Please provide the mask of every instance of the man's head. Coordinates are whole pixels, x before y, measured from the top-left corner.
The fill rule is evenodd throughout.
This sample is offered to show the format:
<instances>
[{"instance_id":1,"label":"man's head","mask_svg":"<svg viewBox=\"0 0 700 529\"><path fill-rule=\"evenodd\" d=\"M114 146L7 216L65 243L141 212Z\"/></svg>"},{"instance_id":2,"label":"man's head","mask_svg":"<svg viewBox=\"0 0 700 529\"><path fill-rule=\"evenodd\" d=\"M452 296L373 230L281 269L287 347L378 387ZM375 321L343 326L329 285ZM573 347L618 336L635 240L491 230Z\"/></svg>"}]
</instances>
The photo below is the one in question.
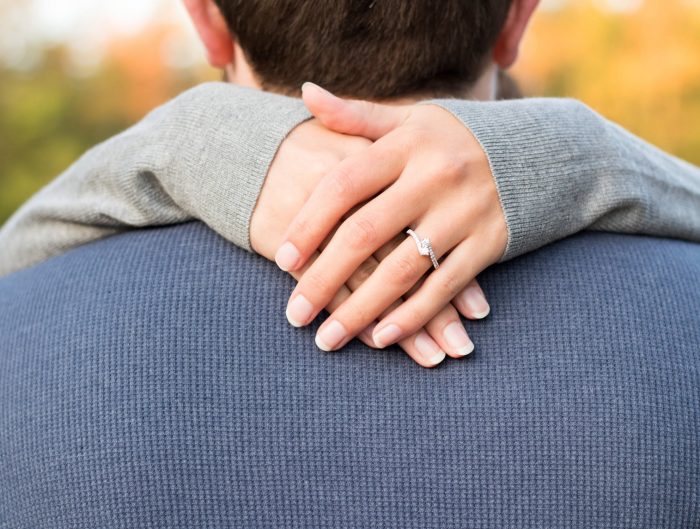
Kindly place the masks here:
<instances>
[{"instance_id":1,"label":"man's head","mask_svg":"<svg viewBox=\"0 0 700 529\"><path fill-rule=\"evenodd\" d=\"M236 82L269 90L295 95L304 81L311 80L340 95L375 100L383 100L427 96L463 95L487 75L491 85L495 85L497 67L506 68L515 61L520 40L537 0L339 0L332 2L323 0L185 0L196 27L207 49L212 66L229 69ZM494 91L496 87L490 86L485 91Z\"/></svg>"}]
</instances>

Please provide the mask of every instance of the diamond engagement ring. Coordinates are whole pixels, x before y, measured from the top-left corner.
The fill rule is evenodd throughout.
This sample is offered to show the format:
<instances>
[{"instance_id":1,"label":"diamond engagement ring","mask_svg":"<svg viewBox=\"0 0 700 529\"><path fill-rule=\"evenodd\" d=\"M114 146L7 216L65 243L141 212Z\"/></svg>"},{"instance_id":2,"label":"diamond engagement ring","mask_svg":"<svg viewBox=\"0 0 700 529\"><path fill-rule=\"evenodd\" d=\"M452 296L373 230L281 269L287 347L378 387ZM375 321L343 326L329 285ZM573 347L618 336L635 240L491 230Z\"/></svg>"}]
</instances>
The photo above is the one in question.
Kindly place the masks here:
<instances>
[{"instance_id":1,"label":"diamond engagement ring","mask_svg":"<svg viewBox=\"0 0 700 529\"><path fill-rule=\"evenodd\" d=\"M410 235L414 240L417 246L420 255L424 256L428 256L430 258L435 269L439 268L439 264L434 252L431 244L429 238L421 239L416 232L409 228L406 233Z\"/></svg>"}]
</instances>

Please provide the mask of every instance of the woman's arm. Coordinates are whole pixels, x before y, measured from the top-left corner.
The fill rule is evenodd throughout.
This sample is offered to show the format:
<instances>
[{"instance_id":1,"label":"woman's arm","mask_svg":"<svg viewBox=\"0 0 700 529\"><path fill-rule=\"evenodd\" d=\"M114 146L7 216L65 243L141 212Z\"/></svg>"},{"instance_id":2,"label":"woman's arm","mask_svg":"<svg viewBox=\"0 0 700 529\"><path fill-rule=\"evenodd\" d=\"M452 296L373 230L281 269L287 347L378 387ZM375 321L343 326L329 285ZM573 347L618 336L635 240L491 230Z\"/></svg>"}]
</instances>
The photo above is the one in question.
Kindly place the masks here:
<instances>
[{"instance_id":1,"label":"woman's arm","mask_svg":"<svg viewBox=\"0 0 700 529\"><path fill-rule=\"evenodd\" d=\"M576 100L536 98L485 103L449 99L430 101L450 111L470 129L487 155L509 229L508 245L501 260L507 260L584 229L663 236L700 241L700 169L668 154L633 135Z\"/></svg>"},{"instance_id":2,"label":"woman's arm","mask_svg":"<svg viewBox=\"0 0 700 529\"><path fill-rule=\"evenodd\" d=\"M91 150L20 209L0 231L0 275L21 269L85 243L131 228L162 225L198 219L238 246L251 251L255 238L255 250L269 259L273 258L277 240L325 171L353 152L367 148L369 140L332 132L313 121L295 126L311 116L300 100L218 83L209 83L190 90L156 110L135 126ZM427 328L401 342L401 347L420 364L429 367L438 364L446 355L464 356L464 349L445 348L441 335L430 336L431 330L448 320L460 327L466 343L470 343L455 307L448 303ZM358 277L340 289L326 309L332 310L350 295ZM477 317L473 308L461 307L461 313L467 317ZM364 343L374 346L370 336L359 336ZM476 283L471 290L482 296L482 304L487 305ZM255 208L262 186L261 207Z\"/></svg>"},{"instance_id":3,"label":"woman's arm","mask_svg":"<svg viewBox=\"0 0 700 529\"><path fill-rule=\"evenodd\" d=\"M89 151L79 161L22 207L0 232L0 275L20 269L79 245L128 228L159 225L199 218L226 238L245 249L251 250L250 219L271 161L287 133L310 116L298 100L219 83L207 83L189 91L148 115L141 123ZM606 172L620 177L637 168L613 163L616 153L596 143L599 118L590 111L577 114L583 106L573 101L566 102L575 109L566 109L561 100L528 100L539 103L520 114L502 103L482 103L448 100L435 102L455 111L464 122L472 124L490 160L509 222L510 235L505 259L547 243L547 237L559 238L579 230L567 223L557 232L558 223L552 220L549 232L536 219L553 206L553 194L532 188L518 185L518 179L536 178L549 171L555 190L569 198L572 187L600 198L601 186L590 183ZM578 132L569 141L577 142L581 132L588 140L586 151L575 145L578 160L565 153L550 163L548 146L562 141L558 134L562 123L532 133L532 123L547 122L548 112L568 114L570 129ZM612 212L595 218L602 222L593 228L646 232L637 225L616 221L616 214L628 212L615 205ZM637 208L633 186L618 188L617 199L628 204L628 209ZM278 180L288 185L282 202L289 207L289 196L310 194L311 188L302 190L287 179ZM282 212L279 204L264 204L260 211L271 211L280 218L297 212ZM480 317L469 307L460 307L460 295L454 301L466 317ZM577 170L585 174L589 168L588 180L570 178ZM586 221L589 209L582 209L578 222ZM516 146L505 149L498 142L507 140ZM657 155L674 163L679 162L657 150ZM563 214L564 221L577 216L568 211ZM568 176L569 189L557 178ZM536 238L528 230L539 230L545 233ZM275 234L265 232L265 241L274 240ZM526 174L516 171L523 168L523 160L527 160ZM633 142L641 141L617 128ZM334 158L342 158L345 142ZM603 193L602 204L608 204ZM321 141L316 150L324 148ZM572 200L574 208L580 201Z\"/></svg>"},{"instance_id":4,"label":"woman's arm","mask_svg":"<svg viewBox=\"0 0 700 529\"><path fill-rule=\"evenodd\" d=\"M410 227L431 240L436 255L445 262L424 278L431 265L408 239L385 258L364 284L318 328L321 338L331 326L344 329L346 341L407 291L414 289L409 299L382 319L374 328L373 340L384 347L419 327L485 268L586 228L669 236L700 241L700 169L667 155L572 100L527 100L485 103L450 100L437 103L454 111L458 118L435 105L391 106L340 99L313 85L306 85L304 100L320 121L338 132L361 135L376 141L367 151L343 161L321 181L291 224L277 252L285 270L297 270L351 209L315 262L305 272L291 296L288 308L300 297L311 301L310 322L348 274L387 240Z\"/></svg>"},{"instance_id":5,"label":"woman's arm","mask_svg":"<svg viewBox=\"0 0 700 529\"><path fill-rule=\"evenodd\" d=\"M135 126L91 149L62 174L23 205L0 231L0 276L24 268L84 243L130 228L176 223L198 218L240 247L250 250L249 229L250 218L263 182L280 143L295 126L311 116L300 100L222 83L205 83L187 91L149 114Z\"/></svg>"}]
</instances>

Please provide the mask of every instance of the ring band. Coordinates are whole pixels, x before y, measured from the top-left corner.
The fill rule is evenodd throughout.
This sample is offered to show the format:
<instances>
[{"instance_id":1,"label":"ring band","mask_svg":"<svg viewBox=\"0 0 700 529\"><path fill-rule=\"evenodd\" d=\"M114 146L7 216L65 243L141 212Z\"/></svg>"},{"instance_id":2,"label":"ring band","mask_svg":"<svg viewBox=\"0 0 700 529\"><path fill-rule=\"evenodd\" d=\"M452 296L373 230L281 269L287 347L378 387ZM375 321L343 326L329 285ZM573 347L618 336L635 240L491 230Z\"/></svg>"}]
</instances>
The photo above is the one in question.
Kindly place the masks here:
<instances>
[{"instance_id":1,"label":"ring band","mask_svg":"<svg viewBox=\"0 0 700 529\"><path fill-rule=\"evenodd\" d=\"M431 244L429 238L421 239L416 232L409 228L406 233L410 235L414 240L417 246L419 253L423 256L427 256L431 259L434 269L438 269L439 264Z\"/></svg>"}]
</instances>

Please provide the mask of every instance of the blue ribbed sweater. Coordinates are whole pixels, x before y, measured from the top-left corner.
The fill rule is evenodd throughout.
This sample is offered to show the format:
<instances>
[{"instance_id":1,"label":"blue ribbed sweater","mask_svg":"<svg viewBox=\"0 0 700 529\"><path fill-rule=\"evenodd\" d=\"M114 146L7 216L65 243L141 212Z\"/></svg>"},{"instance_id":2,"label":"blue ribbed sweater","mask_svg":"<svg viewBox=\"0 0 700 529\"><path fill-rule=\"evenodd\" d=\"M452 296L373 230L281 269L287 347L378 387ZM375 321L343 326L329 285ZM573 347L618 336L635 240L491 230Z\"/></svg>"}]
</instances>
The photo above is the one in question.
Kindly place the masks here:
<instances>
[{"instance_id":1,"label":"blue ribbed sweater","mask_svg":"<svg viewBox=\"0 0 700 529\"><path fill-rule=\"evenodd\" d=\"M496 310L483 322L467 323L478 348L471 358L449 361L431 371L420 368L396 348L374 351L355 341L338 353L320 353L312 344L317 324L299 330L288 325L283 310L294 281L266 260L236 248L197 222L169 228L136 231L95 242L0 280L0 529L358 528L583 529L692 529L700 526L700 245L648 237L584 233L486 271L480 281Z\"/></svg>"}]
</instances>

